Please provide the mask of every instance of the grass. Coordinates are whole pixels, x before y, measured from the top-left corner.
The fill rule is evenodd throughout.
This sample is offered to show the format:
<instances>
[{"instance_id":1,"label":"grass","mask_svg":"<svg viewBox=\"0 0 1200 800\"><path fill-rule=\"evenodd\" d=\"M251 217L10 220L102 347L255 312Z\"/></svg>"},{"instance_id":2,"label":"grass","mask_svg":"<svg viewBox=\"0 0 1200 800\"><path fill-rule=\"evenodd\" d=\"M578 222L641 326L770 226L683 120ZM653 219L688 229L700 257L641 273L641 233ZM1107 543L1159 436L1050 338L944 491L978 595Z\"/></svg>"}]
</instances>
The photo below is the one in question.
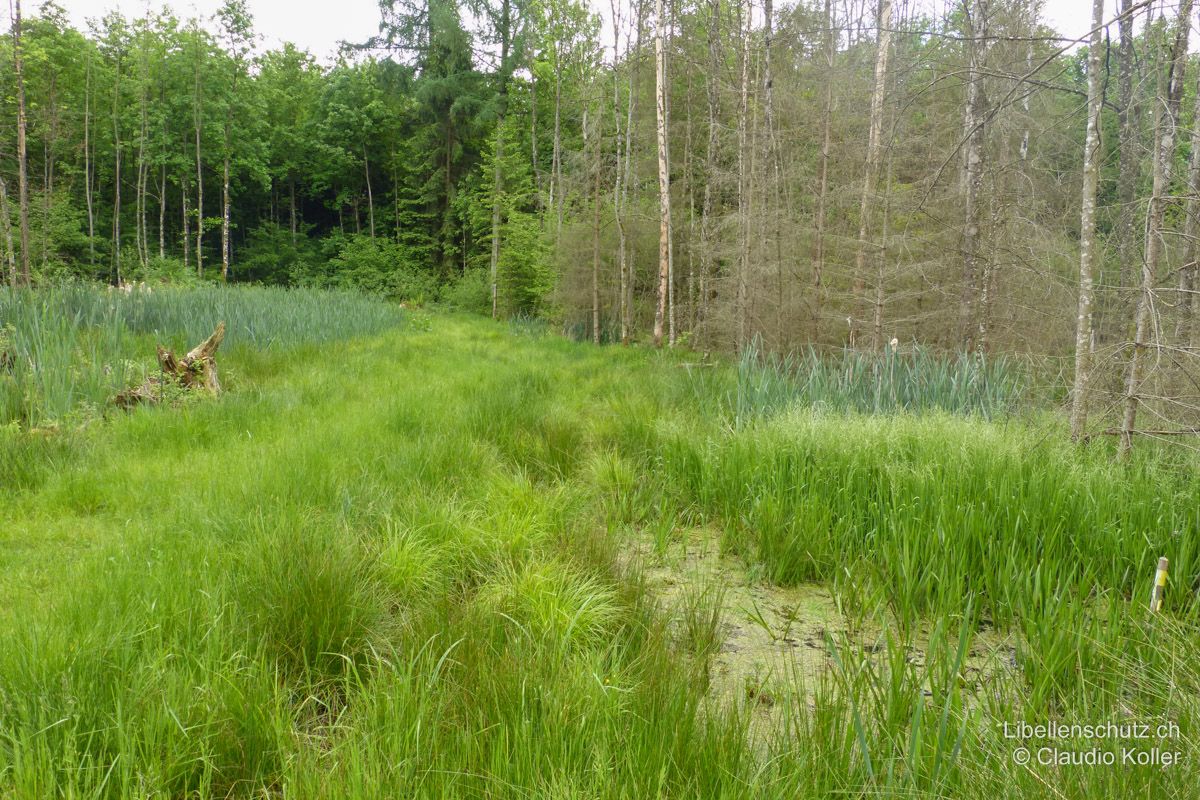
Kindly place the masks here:
<instances>
[{"instance_id":1,"label":"grass","mask_svg":"<svg viewBox=\"0 0 1200 800\"><path fill-rule=\"evenodd\" d=\"M226 350L240 347L258 351L274 351L376 333L399 323L400 311L381 301L354 294L295 289L198 287L185 289L160 288L126 291L80 283L32 292L0 288L0 424L15 422L28 426L51 425L97 413L116 392L144 378L147 369L155 368L154 349L158 343L184 352L207 337L219 321L227 322Z\"/></svg>"},{"instance_id":2,"label":"grass","mask_svg":"<svg viewBox=\"0 0 1200 800\"><path fill-rule=\"evenodd\" d=\"M734 424L726 402L743 378L737 365L688 370L686 355L588 346L480 320L438 315L415 324L348 331L332 316L320 343L304 343L302 326L229 350L221 364L239 378L220 401L114 415L104 424L49 432L5 429L0 500L0 797L540 797L1186 797L1200 779L1195 743L1200 721L1196 540L1200 499L1189 457L1144 451L1129 465L1066 446L1055 422L935 403L864 416L856 403L814 405L802 394ZM855 625L885 624L887 645L871 658L851 638L828 634L829 669L815 680L797 675L775 724L764 730L755 698L730 706L709 696L706 665L720 647L720 585L699 589L668 610L623 559L633 537L647 542L693 525L720 529L725 547L777 583L827 583ZM1013 762L1014 740L1004 738L1003 723L1171 721L1180 734L1163 742L1058 741L1059 748L1168 747L1185 753L1178 766L1059 767ZM1012 639L1012 662L983 684L963 666L981 634L995 628ZM1166 613L1150 618L1144 611L1156 557L1173 559ZM161 328L154 336L190 339L196 331ZM202 304L182 294L176 308Z\"/></svg>"},{"instance_id":3,"label":"grass","mask_svg":"<svg viewBox=\"0 0 1200 800\"><path fill-rule=\"evenodd\" d=\"M871 414L937 411L993 419L1010 415L1029 400L1031 380L1026 371L1005 357L971 353L945 358L921 348L904 350L891 346L881 354L847 349L831 356L810 349L797 354L779 354L763 350L757 338L742 353L736 365L736 381L726 374L697 368L689 373L703 414L728 418L739 427L798 405L831 411Z\"/></svg>"}]
</instances>

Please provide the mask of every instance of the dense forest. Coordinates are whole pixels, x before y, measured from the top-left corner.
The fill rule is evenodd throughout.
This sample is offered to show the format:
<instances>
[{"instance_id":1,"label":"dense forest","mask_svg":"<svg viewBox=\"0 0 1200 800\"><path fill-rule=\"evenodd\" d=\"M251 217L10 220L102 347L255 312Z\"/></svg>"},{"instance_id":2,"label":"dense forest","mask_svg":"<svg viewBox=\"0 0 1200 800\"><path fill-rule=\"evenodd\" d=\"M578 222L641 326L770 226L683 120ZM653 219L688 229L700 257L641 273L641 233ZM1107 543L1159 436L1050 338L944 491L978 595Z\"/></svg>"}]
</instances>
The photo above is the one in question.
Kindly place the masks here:
<instances>
[{"instance_id":1,"label":"dense forest","mask_svg":"<svg viewBox=\"0 0 1200 800\"><path fill-rule=\"evenodd\" d=\"M323 65L293 45L263 52L244 0L229 0L213 18L181 20L168 9L131 18L113 12L79 32L52 1L22 17L17 3L2 59L5 123L0 138L0 215L6 271L14 285L83 277L110 282L212 280L360 288L413 302L440 301L493 315L547 316L578 338L781 351L830 346L1031 354L1052 374L1075 379L1076 435L1085 435L1087 409L1133 433L1137 408L1156 403L1154 429L1193 424L1194 289L1200 208L1200 125L1196 125L1200 66L1187 54L1193 4L1124 1L1112 20L1097 5L1093 30L1082 44L1040 25L1038 0L959 0L930 15L909 3L640 0L599 9L579 0L383 0L379 36L344 45L337 64Z\"/></svg>"}]
</instances>

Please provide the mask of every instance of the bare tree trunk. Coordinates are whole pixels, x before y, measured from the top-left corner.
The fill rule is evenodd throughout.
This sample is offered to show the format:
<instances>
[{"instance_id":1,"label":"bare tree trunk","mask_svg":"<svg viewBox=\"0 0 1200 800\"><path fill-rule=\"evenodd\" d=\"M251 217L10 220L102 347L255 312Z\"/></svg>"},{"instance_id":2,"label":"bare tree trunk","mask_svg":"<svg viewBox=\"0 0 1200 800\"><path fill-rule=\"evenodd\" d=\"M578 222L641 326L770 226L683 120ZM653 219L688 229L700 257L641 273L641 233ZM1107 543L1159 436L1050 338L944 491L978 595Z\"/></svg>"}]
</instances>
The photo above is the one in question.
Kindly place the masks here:
<instances>
[{"instance_id":1,"label":"bare tree trunk","mask_svg":"<svg viewBox=\"0 0 1200 800\"><path fill-rule=\"evenodd\" d=\"M563 201L561 145L561 86L562 82L561 65L561 56L558 51L559 44L555 43L555 80L551 186L549 199L556 216L555 239L556 247L560 240L564 214Z\"/></svg>"},{"instance_id":2,"label":"bare tree trunk","mask_svg":"<svg viewBox=\"0 0 1200 800\"><path fill-rule=\"evenodd\" d=\"M195 247L196 253L196 268L198 277L203 277L203 253L202 244L204 228L203 178L202 145L202 124L201 77L199 65L197 63L195 75L193 106L193 118L195 138L195 156L197 180L197 201L196 206L197 218Z\"/></svg>"},{"instance_id":3,"label":"bare tree trunk","mask_svg":"<svg viewBox=\"0 0 1200 800\"><path fill-rule=\"evenodd\" d=\"M1024 32L1027 38L1025 52L1025 69L1027 74L1032 74L1033 68L1034 42L1038 19L1038 10L1039 0L1026 0ZM1023 165L1027 162L1028 158L1031 133L1030 128L1030 98L1032 92L1027 89L1023 92L1022 107L1024 113L1023 126L1024 130L1019 148L1019 156Z\"/></svg>"},{"instance_id":4,"label":"bare tree trunk","mask_svg":"<svg viewBox=\"0 0 1200 800\"><path fill-rule=\"evenodd\" d=\"M54 189L55 167L55 153L59 123L57 93L57 75L51 74L49 83L48 102L48 131L43 143L44 161L43 202L43 220L41 226L41 262L44 269L47 265L51 248L50 239L50 226Z\"/></svg>"},{"instance_id":5,"label":"bare tree trunk","mask_svg":"<svg viewBox=\"0 0 1200 800\"><path fill-rule=\"evenodd\" d=\"M0 228L4 237L5 253L5 259L8 270L8 280L11 287L15 288L19 285L20 277L17 268L6 182L0 176Z\"/></svg>"},{"instance_id":6,"label":"bare tree trunk","mask_svg":"<svg viewBox=\"0 0 1200 800\"><path fill-rule=\"evenodd\" d=\"M141 268L145 269L149 259L146 208L148 164L146 158L146 148L148 137L148 67L143 33L143 40L141 48L138 82L139 86L139 101L140 123L137 154L137 165L135 185L135 240Z\"/></svg>"},{"instance_id":7,"label":"bare tree trunk","mask_svg":"<svg viewBox=\"0 0 1200 800\"><path fill-rule=\"evenodd\" d=\"M873 307L873 320L872 349L881 353L884 345L883 332L886 268L888 253L889 230L891 212L890 191L885 189L882 220L875 275L875 297ZM890 147L888 151L886 185L890 187L893 173L894 150Z\"/></svg>"},{"instance_id":8,"label":"bare tree trunk","mask_svg":"<svg viewBox=\"0 0 1200 800\"><path fill-rule=\"evenodd\" d=\"M527 50L529 58L527 66L530 77L529 81L530 93L530 163L532 168L535 192L535 199L540 224L544 223L543 176L540 167L538 153L537 94L537 79L533 66L536 53L532 47Z\"/></svg>"},{"instance_id":9,"label":"bare tree trunk","mask_svg":"<svg viewBox=\"0 0 1200 800\"><path fill-rule=\"evenodd\" d=\"M230 166L231 154L231 121L229 117L230 113L228 109L225 125L225 147L223 161L222 198L221 259L222 257L221 278L223 282L228 280L230 261L231 244L230 240L231 228Z\"/></svg>"},{"instance_id":10,"label":"bare tree trunk","mask_svg":"<svg viewBox=\"0 0 1200 800\"><path fill-rule=\"evenodd\" d=\"M674 239L670 200L670 193L668 185L666 217L667 227L666 233L667 247L667 326L668 346L675 347L677 335L676 318L676 282L674 264ZM670 143L669 134L671 109L670 105L671 97L669 82L668 62L670 41L666 38L670 29L668 23L668 30L664 32L662 63L664 93L663 97L664 113L664 143L666 171L669 179L670 171ZM668 10L669 18L673 19L675 8L673 3Z\"/></svg>"},{"instance_id":11,"label":"bare tree trunk","mask_svg":"<svg viewBox=\"0 0 1200 800\"><path fill-rule=\"evenodd\" d=\"M119 103L121 70L120 65L120 54L116 58L112 113L112 119L114 139L114 192L113 215L113 236L112 240L114 281L118 286L122 282L120 261L121 249L120 226L121 200L121 148L119 118Z\"/></svg>"},{"instance_id":12,"label":"bare tree trunk","mask_svg":"<svg viewBox=\"0 0 1200 800\"><path fill-rule=\"evenodd\" d=\"M502 170L500 164L503 152L503 141L502 134L498 131L495 149L495 162L493 166L493 200L491 214L491 232L490 272L492 317L495 320L498 316L498 267L500 251L501 203L500 195L502 179Z\"/></svg>"},{"instance_id":13,"label":"bare tree trunk","mask_svg":"<svg viewBox=\"0 0 1200 800\"><path fill-rule=\"evenodd\" d=\"M610 0L613 29L613 113L615 134L614 138L615 162L613 196L614 218L618 239L619 295L618 299L620 334L623 343L628 342L628 327L626 237L622 208L623 168L622 161L622 122L620 110L620 80L618 66L621 59L620 43L621 5L617 0ZM632 92L628 101L632 105ZM632 73L631 66L627 64L627 68Z\"/></svg>"},{"instance_id":14,"label":"bare tree trunk","mask_svg":"<svg viewBox=\"0 0 1200 800\"><path fill-rule=\"evenodd\" d=\"M883 107L886 90L891 37L892 0L879 0L874 85L871 102L868 144L860 206L859 229L856 251L854 281L854 312L851 317L850 330L850 347L856 346L858 336L863 320L865 305L866 250L870 244L870 220L880 164L882 144Z\"/></svg>"},{"instance_id":15,"label":"bare tree trunk","mask_svg":"<svg viewBox=\"0 0 1200 800\"><path fill-rule=\"evenodd\" d=\"M181 178L180 183L182 218L182 234L183 262L185 267L190 264L190 211L188 203L188 196L189 188L186 184L186 179Z\"/></svg>"},{"instance_id":16,"label":"bare tree trunk","mask_svg":"<svg viewBox=\"0 0 1200 800\"><path fill-rule=\"evenodd\" d=\"M1119 21L1118 90L1118 161L1117 198L1119 213L1116 226L1118 273L1116 291L1106 304L1120 321L1102 325L1101 333L1116 334L1115 325L1127 325L1126 311L1128 291L1133 285L1134 265L1141 255L1136 224L1137 208L1136 195L1141 169L1141 161L1139 152L1140 106L1135 89L1134 0L1121 0Z\"/></svg>"},{"instance_id":17,"label":"bare tree trunk","mask_svg":"<svg viewBox=\"0 0 1200 800\"><path fill-rule=\"evenodd\" d=\"M696 322L695 313L696 306L695 297L696 280L694 255L696 235L695 230L696 225L694 179L693 123L692 110L692 71L688 69L685 97L685 126L683 166L684 196L688 213L687 236L687 271L685 289L685 297L688 331L694 331Z\"/></svg>"},{"instance_id":18,"label":"bare tree trunk","mask_svg":"<svg viewBox=\"0 0 1200 800\"><path fill-rule=\"evenodd\" d=\"M26 286L30 286L32 281L30 264L29 207L27 164L26 119L26 106L25 102L21 8L20 0L15 0L12 22L13 51L18 109L17 121L18 196L21 251L21 282Z\"/></svg>"},{"instance_id":19,"label":"bare tree trunk","mask_svg":"<svg viewBox=\"0 0 1200 800\"><path fill-rule=\"evenodd\" d=\"M1126 375L1124 409L1120 435L1119 454L1126 458L1131 448L1144 372L1143 353L1149 347L1151 314L1154 301L1155 281L1164 250L1163 232L1167 197L1170 188L1171 168L1175 155L1175 142L1179 108L1182 96L1192 0L1181 0L1175 27L1175 37L1168 55L1166 72L1159 74L1158 101L1155 105L1155 148L1153 156L1152 194L1148 202L1145 249L1141 273L1141 284L1135 320L1135 337Z\"/></svg>"},{"instance_id":20,"label":"bare tree trunk","mask_svg":"<svg viewBox=\"0 0 1200 800\"><path fill-rule=\"evenodd\" d=\"M1184 224L1185 260L1179 272L1180 309L1176 332L1176 339L1181 347L1190 347L1196 306L1195 296L1197 265L1200 260L1200 177L1200 76L1198 76L1197 95L1195 99L1188 181L1188 194Z\"/></svg>"},{"instance_id":21,"label":"bare tree trunk","mask_svg":"<svg viewBox=\"0 0 1200 800\"><path fill-rule=\"evenodd\" d=\"M784 311L785 277L784 261L782 249L782 208L781 197L782 171L774 118L773 79L771 64L771 54L773 34L773 0L764 0L764 14L763 77L765 124L767 130L766 159L771 171L771 187L773 206L768 213L771 226L771 236L774 240L776 267L776 345L782 348L784 339L783 315Z\"/></svg>"},{"instance_id":22,"label":"bare tree trunk","mask_svg":"<svg viewBox=\"0 0 1200 800\"><path fill-rule=\"evenodd\" d=\"M720 22L720 0L710 0L707 36L709 62L705 77L708 117L707 143L705 157L705 182L701 215L701 258L699 288L700 294L699 328L702 334L707 320L708 282L715 274L715 263L712 230L713 202L718 136L719 97L718 88L720 54L718 41Z\"/></svg>"},{"instance_id":23,"label":"bare tree trunk","mask_svg":"<svg viewBox=\"0 0 1200 800\"><path fill-rule=\"evenodd\" d=\"M824 8L825 30L825 95L822 113L822 140L814 225L815 229L811 259L813 290L810 339L814 341L818 338L820 321L823 311L823 297L822 276L825 258L825 234L828 175L834 99L833 95L835 44L834 20L831 0L825 0Z\"/></svg>"},{"instance_id":24,"label":"bare tree trunk","mask_svg":"<svg viewBox=\"0 0 1200 800\"><path fill-rule=\"evenodd\" d=\"M159 222L158 229L159 259L165 259L165 233L167 198L167 186L166 167L165 160L161 167L159 187Z\"/></svg>"},{"instance_id":25,"label":"bare tree trunk","mask_svg":"<svg viewBox=\"0 0 1200 800\"><path fill-rule=\"evenodd\" d=\"M656 310L653 331L654 346L662 346L668 297L670 249L670 186L667 156L667 132L665 66L665 43L666 23L663 0L656 0L656 21L655 28L657 145L660 211L659 272Z\"/></svg>"},{"instance_id":26,"label":"bare tree trunk","mask_svg":"<svg viewBox=\"0 0 1200 800\"><path fill-rule=\"evenodd\" d=\"M601 153L600 114L598 109L594 128L591 133L593 140L593 214L591 296L592 308L592 331L594 344L601 345L600 313L600 290L599 286L600 266L600 157ZM585 124L585 136L587 131Z\"/></svg>"},{"instance_id":27,"label":"bare tree trunk","mask_svg":"<svg viewBox=\"0 0 1200 800\"><path fill-rule=\"evenodd\" d=\"M1101 157L1100 148L1100 129L1102 105L1102 56L1104 0L1093 0L1093 27L1088 58L1088 116L1085 140L1081 197L1081 227L1079 283L1075 349L1075 373L1070 416L1071 438L1079 442L1086 429L1088 394L1091 366L1093 276L1096 257L1096 204Z\"/></svg>"},{"instance_id":28,"label":"bare tree trunk","mask_svg":"<svg viewBox=\"0 0 1200 800\"><path fill-rule=\"evenodd\" d=\"M739 217L738 247L739 251L736 281L735 311L736 315L736 344L739 352L745 347L747 340L749 248L750 249L748 176L746 167L748 139L747 118L749 111L749 66L751 15L749 9L743 8L741 0L738 0L738 25L741 42L739 78L739 102L737 122L738 130L738 157L737 164Z\"/></svg>"},{"instance_id":29,"label":"bare tree trunk","mask_svg":"<svg viewBox=\"0 0 1200 800\"><path fill-rule=\"evenodd\" d=\"M637 97L636 88L641 62L640 58L636 58L628 77L628 101L626 111L626 118L624 152L624 175L622 183L622 205L627 208L629 190L634 178L633 146L636 122L635 113ZM628 345L631 339L634 322L633 315L633 294L635 286L635 262L633 258L631 244L626 240L624 259L626 264L626 290L623 300L625 311L625 327L623 331L623 344ZM630 52L636 55L641 49L644 19L644 0L638 0L634 6L636 38Z\"/></svg>"},{"instance_id":30,"label":"bare tree trunk","mask_svg":"<svg viewBox=\"0 0 1200 800\"><path fill-rule=\"evenodd\" d=\"M509 0L503 0L501 25L502 33L500 60L500 84L499 88L496 130L496 140L493 163L493 197L491 221L491 243L490 268L492 303L492 317L496 319L498 312L498 267L500 250L501 226L501 206L504 176L503 167L505 136L504 128L508 109L508 86L511 67L509 60L511 39L510 11L511 7Z\"/></svg>"},{"instance_id":31,"label":"bare tree trunk","mask_svg":"<svg viewBox=\"0 0 1200 800\"><path fill-rule=\"evenodd\" d=\"M982 192L987 124L987 105L983 74L986 60L989 10L988 0L972 0L969 10L963 0L964 12L969 24L967 101L965 111L965 140L963 178L965 194L964 225L962 237L963 279L959 307L959 337L961 346L966 350L971 350L976 326L975 311L979 290L978 282L981 254L980 243Z\"/></svg>"}]
</instances>

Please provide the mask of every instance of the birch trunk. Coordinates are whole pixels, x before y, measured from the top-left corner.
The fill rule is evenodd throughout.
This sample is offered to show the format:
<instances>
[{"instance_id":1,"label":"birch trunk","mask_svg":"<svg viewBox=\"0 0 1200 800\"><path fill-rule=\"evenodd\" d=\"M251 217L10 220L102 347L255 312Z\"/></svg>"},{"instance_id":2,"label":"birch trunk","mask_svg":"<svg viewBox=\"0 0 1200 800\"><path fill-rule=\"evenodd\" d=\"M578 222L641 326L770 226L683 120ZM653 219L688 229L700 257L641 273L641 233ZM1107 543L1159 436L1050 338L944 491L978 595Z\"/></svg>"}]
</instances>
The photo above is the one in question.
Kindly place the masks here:
<instances>
[{"instance_id":1,"label":"birch trunk","mask_svg":"<svg viewBox=\"0 0 1200 800\"><path fill-rule=\"evenodd\" d=\"M891 37L892 0L879 0L878 17L879 21L874 76L874 87L871 100L868 145L860 203L859 228L855 260L854 285L854 312L850 318L850 347L855 347L863 320L865 301L866 250L871 245L869 220L872 211L882 148L883 105L886 88Z\"/></svg>"},{"instance_id":2,"label":"birch trunk","mask_svg":"<svg viewBox=\"0 0 1200 800\"><path fill-rule=\"evenodd\" d=\"M1080 440L1086 428L1088 395L1091 367L1093 280L1096 257L1096 204L1101 157L1100 146L1100 128L1102 105L1102 56L1104 0L1093 0L1093 25L1088 58L1088 115L1085 139L1081 199L1080 265L1075 347L1075 372L1070 415L1071 438L1076 441Z\"/></svg>"},{"instance_id":3,"label":"birch trunk","mask_svg":"<svg viewBox=\"0 0 1200 800\"><path fill-rule=\"evenodd\" d=\"M616 0L609 0L613 23L613 103L615 164L613 190L614 221L618 236L618 244L619 294L618 299L620 334L622 343L628 343L628 308L626 300L627 292L626 238L622 208L623 168L622 159L622 122L620 110L620 80L618 66L621 60L620 42L621 4ZM632 92L628 101L632 105ZM627 68L632 75L631 67L627 64Z\"/></svg>"},{"instance_id":4,"label":"birch trunk","mask_svg":"<svg viewBox=\"0 0 1200 800\"><path fill-rule=\"evenodd\" d=\"M159 259L165 259L165 232L167 201L167 186L166 167L165 160L161 167L159 187L159 218L158 233L159 255Z\"/></svg>"},{"instance_id":5,"label":"birch trunk","mask_svg":"<svg viewBox=\"0 0 1200 800\"><path fill-rule=\"evenodd\" d=\"M664 111L663 134L663 143L666 173L668 177L666 217L667 265L667 325L668 346L675 347L677 333L676 322L676 300L675 295L676 283L674 265L674 254L673 223L671 211L669 178L670 174L670 141L669 136L671 108L670 104L671 96L669 85L669 41L666 37L669 32L669 23L663 34L662 66L663 78L663 105ZM674 19L675 7L672 3L668 10L669 18Z\"/></svg>"},{"instance_id":6,"label":"birch trunk","mask_svg":"<svg viewBox=\"0 0 1200 800\"><path fill-rule=\"evenodd\" d=\"M966 9L970 35L967 43L969 66L965 120L965 143L963 173L963 187L965 192L964 225L962 237L963 271L962 286L959 305L959 341L964 350L972 350L976 323L975 319L981 256L980 238L984 151L987 132L987 106L983 73L987 47L989 0L972 0L970 10Z\"/></svg>"},{"instance_id":7,"label":"birch trunk","mask_svg":"<svg viewBox=\"0 0 1200 800\"><path fill-rule=\"evenodd\" d=\"M185 267L190 264L191 251L190 248L191 243L190 224L190 211L188 201L188 194L190 187L188 187L186 179L180 178L181 204L181 221L183 262Z\"/></svg>"},{"instance_id":8,"label":"birch trunk","mask_svg":"<svg viewBox=\"0 0 1200 800\"><path fill-rule=\"evenodd\" d=\"M224 132L225 146L223 161L222 189L221 258L222 260L221 279L224 283L228 279L231 245L230 241L231 225L230 171L231 148L231 126L230 111L227 110Z\"/></svg>"},{"instance_id":9,"label":"birch trunk","mask_svg":"<svg viewBox=\"0 0 1200 800\"><path fill-rule=\"evenodd\" d=\"M890 192L885 190L878 253L876 259L875 282L875 296L873 306L873 320L872 349L882 353L884 344L883 328L885 293L886 269L890 231L890 217L891 213ZM892 181L894 151L889 149L885 185L890 186Z\"/></svg>"},{"instance_id":10,"label":"birch trunk","mask_svg":"<svg viewBox=\"0 0 1200 800\"><path fill-rule=\"evenodd\" d=\"M662 345L667 306L670 259L670 189L667 156L667 128L665 72L665 25L664 0L656 0L656 29L655 34L657 147L660 217L659 248L659 266L657 300L653 332L653 338L656 348Z\"/></svg>"},{"instance_id":11,"label":"birch trunk","mask_svg":"<svg viewBox=\"0 0 1200 800\"><path fill-rule=\"evenodd\" d=\"M834 20L831 0L825 0L824 8L825 30L825 92L822 115L822 139L814 225L815 229L811 258L813 290L810 339L815 341L819 334L819 325L823 310L823 298L822 275L824 269L826 210L828 190L828 175L834 99L833 94L835 43Z\"/></svg>"}]
</instances>

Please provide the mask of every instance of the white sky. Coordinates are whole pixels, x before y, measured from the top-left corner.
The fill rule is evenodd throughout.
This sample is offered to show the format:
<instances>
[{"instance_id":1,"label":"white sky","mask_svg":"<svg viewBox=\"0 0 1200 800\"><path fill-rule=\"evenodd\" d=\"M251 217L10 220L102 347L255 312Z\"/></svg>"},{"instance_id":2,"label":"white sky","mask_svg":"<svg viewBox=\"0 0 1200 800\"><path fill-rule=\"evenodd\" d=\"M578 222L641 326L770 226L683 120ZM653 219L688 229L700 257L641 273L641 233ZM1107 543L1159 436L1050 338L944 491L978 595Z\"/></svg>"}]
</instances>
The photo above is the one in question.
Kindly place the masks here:
<instances>
[{"instance_id":1,"label":"white sky","mask_svg":"<svg viewBox=\"0 0 1200 800\"><path fill-rule=\"evenodd\" d=\"M378 0L336 0L332 3L318 0L249 0L248 5L254 19L255 30L262 36L262 45L270 49L287 40L307 49L319 59L328 62L336 52L338 41L362 42L378 32L379 17ZM1060 32L1073 37L1083 36L1089 28L1091 3L1087 0L1044 0L1043 19ZM83 30L87 19L101 16L116 7L128 16L140 15L147 9L144 0L58 0L75 24ZM210 17L220 4L218 0L154 0L153 8L169 5L183 20L196 15ZM609 4L606 0L592 0L593 6L608 16ZM39 0L31 0L28 5L36 7ZM1107 6L1113 7L1113 0L1106 0Z\"/></svg>"}]
</instances>

